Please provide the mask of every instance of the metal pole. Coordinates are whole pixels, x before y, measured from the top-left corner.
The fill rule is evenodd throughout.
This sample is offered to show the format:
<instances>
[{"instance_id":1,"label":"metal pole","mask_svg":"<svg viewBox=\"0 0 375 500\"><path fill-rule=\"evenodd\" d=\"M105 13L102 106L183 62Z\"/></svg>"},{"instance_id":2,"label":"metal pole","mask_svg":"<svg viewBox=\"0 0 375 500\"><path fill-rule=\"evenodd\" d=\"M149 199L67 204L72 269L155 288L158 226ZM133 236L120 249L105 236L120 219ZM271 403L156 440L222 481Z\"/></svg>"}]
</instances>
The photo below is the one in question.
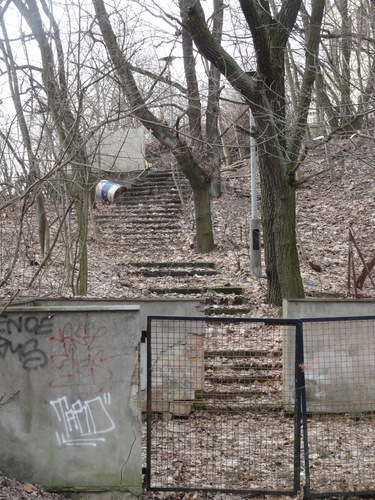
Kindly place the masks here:
<instances>
[{"instance_id":1,"label":"metal pole","mask_svg":"<svg viewBox=\"0 0 375 500\"><path fill-rule=\"evenodd\" d=\"M250 232L250 266L253 276L257 277L261 277L261 259L260 236L260 219L258 218L257 195L257 162L256 143L252 133L250 136L250 159L251 181L251 209ZM251 109L249 107L250 123L250 132L252 132L255 123Z\"/></svg>"}]
</instances>

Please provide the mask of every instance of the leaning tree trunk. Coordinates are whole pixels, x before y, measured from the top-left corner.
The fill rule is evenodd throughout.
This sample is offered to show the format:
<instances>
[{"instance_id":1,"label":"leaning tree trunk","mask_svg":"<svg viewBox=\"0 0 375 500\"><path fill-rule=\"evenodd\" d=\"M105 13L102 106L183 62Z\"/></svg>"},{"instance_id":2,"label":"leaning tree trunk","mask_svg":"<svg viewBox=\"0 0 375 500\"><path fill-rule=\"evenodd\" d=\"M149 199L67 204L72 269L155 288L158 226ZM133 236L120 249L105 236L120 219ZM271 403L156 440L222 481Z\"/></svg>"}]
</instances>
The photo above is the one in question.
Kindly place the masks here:
<instances>
[{"instance_id":1,"label":"leaning tree trunk","mask_svg":"<svg viewBox=\"0 0 375 500\"><path fill-rule=\"evenodd\" d=\"M75 208L77 216L78 236L78 254L75 259L79 263L77 276L74 280L74 272L72 282L74 295L84 296L87 295L88 279L88 257L87 246L88 224L88 219L87 215L89 212L89 190L85 184L79 185L79 196L75 203Z\"/></svg>"},{"instance_id":2,"label":"leaning tree trunk","mask_svg":"<svg viewBox=\"0 0 375 500\"><path fill-rule=\"evenodd\" d=\"M208 157L210 177L210 195L217 198L221 196L221 138L219 130L219 118L220 98L221 90L220 86L221 80L221 71L212 63L210 63L209 71L208 92L206 115L206 131L208 143L210 146ZM221 43L222 37L224 5L223 0L214 0L214 11L212 31L212 35L217 43Z\"/></svg>"}]
</instances>

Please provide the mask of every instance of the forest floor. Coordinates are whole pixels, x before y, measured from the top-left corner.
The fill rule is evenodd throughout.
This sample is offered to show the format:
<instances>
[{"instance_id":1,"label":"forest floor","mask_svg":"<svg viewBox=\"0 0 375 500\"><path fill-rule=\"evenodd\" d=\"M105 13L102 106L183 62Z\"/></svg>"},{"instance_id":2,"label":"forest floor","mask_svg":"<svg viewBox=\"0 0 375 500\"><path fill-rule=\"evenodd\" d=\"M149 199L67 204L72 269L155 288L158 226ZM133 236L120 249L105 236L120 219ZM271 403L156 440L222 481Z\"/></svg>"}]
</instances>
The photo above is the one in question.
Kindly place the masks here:
<instances>
[{"instance_id":1,"label":"forest floor","mask_svg":"<svg viewBox=\"0 0 375 500\"><path fill-rule=\"evenodd\" d=\"M374 233L375 207L375 154L372 130L367 132L365 138L359 136L347 141L333 141L328 146L330 160L335 169L335 180L327 167L328 163L324 147L311 143L312 148L317 148L299 176L312 176L297 190L297 224L302 277L307 297L364 298L375 298L375 290L370 277L366 279L363 288L355 292L353 285L353 272L358 276L363 268L363 261L369 262L375 255ZM281 309L266 302L266 280L264 275L260 278L253 277L250 271L250 249L249 218L251 209L250 196L250 178L247 161L223 169L223 197L212 201L212 207L216 247L208 256L198 255L194 249L194 224L192 216L192 201L185 206L181 220L182 236L166 249L152 244L147 248L133 243L131 247L116 248L110 235L102 235L93 224L89 245L90 259L89 297L135 298L152 296L149 290L160 278L147 278L127 273L127 263L131 261L213 261L221 272L215 276L194 276L195 285L205 287L229 285L241 286L251 308L248 317L281 317ZM28 253L17 273L1 290L2 300L8 300L15 295L47 297L69 296L69 289L62 286L60 277L61 259L55 258L55 276L52 269L30 287L26 286L33 271ZM58 497L34 485L24 484L0 475L0 500L28 500L37 499L54 500ZM12 220L14 216L11 209L6 213L0 214L0 261L6 259L9 252L6 242L14 230ZM210 498L217 500L246 498L242 496L223 494L160 494L146 494L146 499L157 498L193 499ZM176 279L165 277L163 286L175 285ZM30 231L29 248L36 242L35 231ZM107 205L97 207L97 213L112 209ZM349 276L349 257L351 250L353 258ZM355 243L349 241L350 230Z\"/></svg>"}]
</instances>

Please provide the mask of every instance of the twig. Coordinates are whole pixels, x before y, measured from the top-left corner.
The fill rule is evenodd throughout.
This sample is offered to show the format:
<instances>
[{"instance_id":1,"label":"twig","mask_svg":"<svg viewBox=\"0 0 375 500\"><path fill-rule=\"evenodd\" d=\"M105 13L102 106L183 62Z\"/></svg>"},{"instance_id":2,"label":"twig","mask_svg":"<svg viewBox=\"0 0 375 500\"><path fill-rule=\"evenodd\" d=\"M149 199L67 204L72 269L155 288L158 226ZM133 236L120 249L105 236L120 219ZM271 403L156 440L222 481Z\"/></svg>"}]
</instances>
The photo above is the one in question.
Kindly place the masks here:
<instances>
[{"instance_id":1,"label":"twig","mask_svg":"<svg viewBox=\"0 0 375 500\"><path fill-rule=\"evenodd\" d=\"M20 292L20 290L17 290L9 299L8 303L4 305L0 311L0 315L2 315L8 307L12 304L14 300L18 295ZM1 397L0 400L1 402Z\"/></svg>"},{"instance_id":2,"label":"twig","mask_svg":"<svg viewBox=\"0 0 375 500\"><path fill-rule=\"evenodd\" d=\"M4 403L3 400L6 395L5 394L1 396L0 397L0 407L1 407L9 403L17 396L20 391L20 389L16 389L18 390L16 391L10 396L8 398Z\"/></svg>"}]
</instances>

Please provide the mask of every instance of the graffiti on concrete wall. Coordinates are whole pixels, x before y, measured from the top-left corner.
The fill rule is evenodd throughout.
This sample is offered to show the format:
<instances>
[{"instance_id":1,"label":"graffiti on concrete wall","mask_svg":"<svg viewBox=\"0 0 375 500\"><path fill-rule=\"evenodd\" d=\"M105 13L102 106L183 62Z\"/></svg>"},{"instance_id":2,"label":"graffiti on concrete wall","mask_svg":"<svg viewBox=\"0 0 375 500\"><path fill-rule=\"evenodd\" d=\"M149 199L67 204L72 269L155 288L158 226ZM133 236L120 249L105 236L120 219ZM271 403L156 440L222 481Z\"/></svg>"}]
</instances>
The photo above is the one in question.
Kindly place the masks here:
<instances>
[{"instance_id":1,"label":"graffiti on concrete wall","mask_svg":"<svg viewBox=\"0 0 375 500\"><path fill-rule=\"evenodd\" d=\"M95 447L99 444L105 442L109 435L116 427L110 412L111 406L111 394L108 390L114 382L114 372L116 368L112 359L127 355L113 344L113 334L108 324L99 323L87 314L83 317L79 315L62 322L55 315L21 315L3 313L0 317L0 359L7 360L11 363L19 363L23 370L30 372L48 367L47 376L43 376L45 382L53 393L59 391L48 398L50 411L56 416L53 428L59 446L86 446ZM91 395L81 393L88 389Z\"/></svg>"},{"instance_id":2,"label":"graffiti on concrete wall","mask_svg":"<svg viewBox=\"0 0 375 500\"><path fill-rule=\"evenodd\" d=\"M22 368L28 371L46 367L48 363L48 358L45 352L40 347L37 336L43 336L50 335L53 330L53 322L51 316L46 316L41 318L34 316L26 316L10 317L6 314L0 315L0 358L4 359L8 356L14 356L21 364ZM14 336L21 333L33 336L22 343L14 339Z\"/></svg>"},{"instance_id":3,"label":"graffiti on concrete wall","mask_svg":"<svg viewBox=\"0 0 375 500\"><path fill-rule=\"evenodd\" d=\"M111 404L111 396L109 392L88 400L81 401L80 399L69 405L67 398L64 396L56 400L50 402L55 411L57 417L59 428L55 434L59 446L91 446L96 447L98 443L105 441L105 435L115 429L115 425L107 409Z\"/></svg>"},{"instance_id":4,"label":"graffiti on concrete wall","mask_svg":"<svg viewBox=\"0 0 375 500\"><path fill-rule=\"evenodd\" d=\"M88 314L85 320L82 324L67 322L63 327L59 329L57 335L50 337L51 341L56 343L58 347L50 357L50 361L59 375L48 383L51 388L58 388L78 386L95 386L99 389L103 389L103 386L113 380L113 373L111 365L113 358L124 356L123 352L116 351L111 345L109 338L109 331L107 326L103 326L91 328L88 319Z\"/></svg>"}]
</instances>

